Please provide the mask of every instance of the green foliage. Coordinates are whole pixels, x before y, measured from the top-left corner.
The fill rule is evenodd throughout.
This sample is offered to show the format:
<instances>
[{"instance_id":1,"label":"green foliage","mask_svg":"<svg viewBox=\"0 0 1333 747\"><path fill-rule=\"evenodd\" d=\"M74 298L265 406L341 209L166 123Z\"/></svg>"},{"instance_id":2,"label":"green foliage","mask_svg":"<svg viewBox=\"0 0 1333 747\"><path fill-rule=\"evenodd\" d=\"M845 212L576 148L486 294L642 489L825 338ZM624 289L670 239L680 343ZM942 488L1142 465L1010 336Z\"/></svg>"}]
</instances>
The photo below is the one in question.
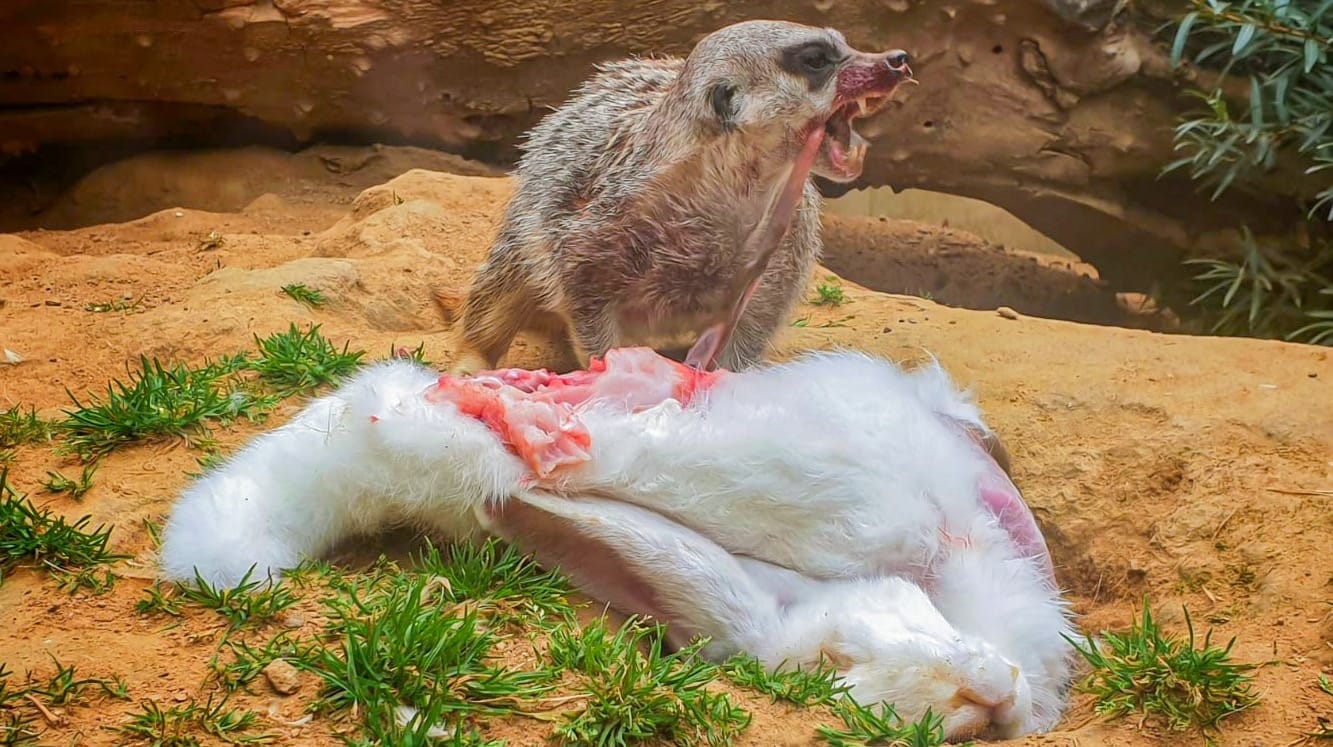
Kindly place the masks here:
<instances>
[{"instance_id":1,"label":"green foliage","mask_svg":"<svg viewBox=\"0 0 1333 747\"><path fill-rule=\"evenodd\" d=\"M337 711L354 708L362 715L364 737L378 744L424 744L428 734L438 733L459 715L474 713L513 713L519 704L550 689L550 678L546 673L509 671L487 661L498 638L474 610L447 602L448 588L425 574L382 573L366 581L345 584L338 595L325 601L324 615L330 620L326 631L336 642L331 646L313 646L290 663L315 674L323 683L315 709Z\"/></svg>"},{"instance_id":2,"label":"green foliage","mask_svg":"<svg viewBox=\"0 0 1333 747\"><path fill-rule=\"evenodd\" d=\"M21 562L35 562L54 573L67 573L112 562L127 556L112 554L107 548L111 530L100 526L90 531L85 529L92 517L85 516L71 524L47 509L39 509L25 496L14 491L8 484L8 468L0 468L0 574L6 573Z\"/></svg>"},{"instance_id":3,"label":"green foliage","mask_svg":"<svg viewBox=\"0 0 1333 747\"><path fill-rule=\"evenodd\" d=\"M201 743L197 734L202 732L229 744L240 745L265 743L273 740L271 735L250 733L256 726L256 713L226 708L227 696L215 704L211 693L203 705L194 700L164 710L155 702L146 700L141 703L141 711L130 715L129 721L120 727L121 732L154 747L198 747Z\"/></svg>"},{"instance_id":4,"label":"green foliage","mask_svg":"<svg viewBox=\"0 0 1333 747\"><path fill-rule=\"evenodd\" d=\"M549 643L549 655L556 668L582 674L588 698L581 708L567 715L554 731L554 737L562 744L591 745L630 745L663 737L674 745L729 745L750 723L750 714L733 703L727 694L704 689L717 678L718 668L696 656L704 640L670 654L663 652L664 637L660 628L648 628L632 618L613 634L608 631L603 617L577 630L567 627L553 630Z\"/></svg>"},{"instance_id":5,"label":"green foliage","mask_svg":"<svg viewBox=\"0 0 1333 747\"><path fill-rule=\"evenodd\" d=\"M212 610L229 621L232 630L247 624L269 621L298 601L281 582L273 583L268 580L250 580L256 567L252 566L243 578L233 587L212 586L196 572L195 585L178 587L179 598ZM159 606L151 591L148 600L143 600L148 611L156 609L170 613L170 603Z\"/></svg>"},{"instance_id":6,"label":"green foliage","mask_svg":"<svg viewBox=\"0 0 1333 747\"><path fill-rule=\"evenodd\" d=\"M1289 256L1276 246L1258 243L1247 229L1243 229L1244 252L1239 261L1212 259L1187 260L1187 264L1199 265L1207 269L1193 278L1204 290L1190 302L1207 310L1213 321L1209 332L1229 335L1252 335L1262 337L1279 337L1316 344L1333 344L1333 281L1326 275L1328 268L1333 268L1333 247L1323 256L1305 259Z\"/></svg>"},{"instance_id":7,"label":"green foliage","mask_svg":"<svg viewBox=\"0 0 1333 747\"><path fill-rule=\"evenodd\" d=\"M58 424L67 448L86 460L105 454L124 444L150 438L175 437L187 439L207 434L207 424L212 421L227 423L243 416L251 417L270 408L275 400L251 392L237 376L247 363L246 355L238 355L194 369L182 364L167 365L141 355L138 370L128 370L129 384L116 380L108 385L105 399L91 394L87 406L70 393L75 409L65 411L67 418Z\"/></svg>"},{"instance_id":8,"label":"green foliage","mask_svg":"<svg viewBox=\"0 0 1333 747\"><path fill-rule=\"evenodd\" d=\"M47 492L56 493L68 493L74 500L79 500L92 488L92 478L100 463L94 462L83 467L80 477L76 480L66 477L57 471L47 471L48 480L42 486Z\"/></svg>"},{"instance_id":9,"label":"green foliage","mask_svg":"<svg viewBox=\"0 0 1333 747\"><path fill-rule=\"evenodd\" d=\"M835 667L826 661L812 671L794 670L770 673L757 658L746 654L736 654L723 664L723 671L729 679L738 685L762 692L775 700L782 700L804 707L829 703L848 692L851 687L839 680Z\"/></svg>"},{"instance_id":10,"label":"green foliage","mask_svg":"<svg viewBox=\"0 0 1333 747\"><path fill-rule=\"evenodd\" d=\"M20 405L15 405L8 410L0 411L0 449L6 449L18 446L44 442L51 438L51 424L39 418L34 408L29 407L26 412L22 410Z\"/></svg>"},{"instance_id":11,"label":"green foliage","mask_svg":"<svg viewBox=\"0 0 1333 747\"><path fill-rule=\"evenodd\" d=\"M835 277L830 276L816 287L817 297L810 302L814 305L823 305L838 306L845 302L846 298L843 290L837 282Z\"/></svg>"},{"instance_id":12,"label":"green foliage","mask_svg":"<svg viewBox=\"0 0 1333 747\"><path fill-rule=\"evenodd\" d=\"M1274 169L1285 156L1302 164L1306 174L1322 180L1333 166L1333 65L1329 64L1333 41L1333 4L1324 0L1191 0L1191 10L1176 23L1171 53L1173 64L1188 59L1198 65L1218 69L1214 88L1188 92L1204 104L1198 113L1183 120L1175 130L1176 149L1185 155L1167 166L1165 172L1187 169L1191 178L1212 189L1213 199ZM1208 269L1193 279L1205 289L1193 302L1214 320L1211 332L1273 337L1314 344L1333 344L1333 247L1328 223L1333 220L1333 177L1309 199L1294 197L1306 207L1308 240L1301 246L1276 246L1256 242L1244 226L1242 257L1200 260ZM1247 81L1248 101L1236 102L1224 94L1224 83L1235 75Z\"/></svg>"},{"instance_id":13,"label":"green foliage","mask_svg":"<svg viewBox=\"0 0 1333 747\"><path fill-rule=\"evenodd\" d=\"M944 743L943 717L935 715L928 709L919 722L905 723L890 704L882 704L877 713L873 708L859 704L849 696L838 701L833 710L844 723L845 728L837 729L824 725L817 726L817 731L823 742L833 747L868 747L872 745L883 745L887 747L937 747Z\"/></svg>"},{"instance_id":14,"label":"green foliage","mask_svg":"<svg viewBox=\"0 0 1333 747\"><path fill-rule=\"evenodd\" d=\"M1095 696L1097 713L1114 717L1136 711L1162 717L1170 729L1183 730L1196 727L1206 730L1214 729L1222 719L1256 704L1258 698L1251 688L1251 664L1237 664L1231 660L1232 641L1223 648L1212 646L1210 630L1200 647L1196 647L1195 632L1187 610L1185 616L1189 636L1185 641L1163 632L1153 619L1145 601L1140 621L1124 633L1105 633L1100 646L1088 635L1085 646L1070 641L1093 669L1080 687Z\"/></svg>"},{"instance_id":15,"label":"green foliage","mask_svg":"<svg viewBox=\"0 0 1333 747\"><path fill-rule=\"evenodd\" d=\"M326 299L322 292L316 289L309 288L303 284L289 284L282 287L282 291L295 300L310 307L315 308L324 304Z\"/></svg>"},{"instance_id":16,"label":"green foliage","mask_svg":"<svg viewBox=\"0 0 1333 747\"><path fill-rule=\"evenodd\" d=\"M1333 739L1333 701L1326 704L1330 709L1330 716L1321 715L1317 717L1317 725L1314 731L1308 732L1307 736L1318 739ZM1317 685L1320 691L1329 696L1333 697L1333 681L1321 673L1317 680Z\"/></svg>"},{"instance_id":17,"label":"green foliage","mask_svg":"<svg viewBox=\"0 0 1333 747\"><path fill-rule=\"evenodd\" d=\"M269 412L283 397L308 393L321 386L334 385L359 367L363 352L339 351L319 333L318 324L303 332L291 324L288 331L256 339L258 358L244 352L195 368L179 363L168 365L141 355L138 368L128 370L128 384L115 379L107 387L106 397L91 395L86 405L70 394L74 407L56 427L63 440L62 448L90 461L128 443L160 438L184 438L188 443L209 445L211 424L227 425L240 418L257 419ZM4 433L5 418L0 417L0 434ZM34 432L25 426L25 433Z\"/></svg>"},{"instance_id":18,"label":"green foliage","mask_svg":"<svg viewBox=\"0 0 1333 747\"><path fill-rule=\"evenodd\" d=\"M284 396L307 393L320 386L337 384L343 378L357 369L365 352L349 352L346 344L341 352L319 333L319 325L313 325L303 334L293 323L287 332L273 334L266 338L254 337L261 356L249 366L259 374L260 378Z\"/></svg>"}]
</instances>

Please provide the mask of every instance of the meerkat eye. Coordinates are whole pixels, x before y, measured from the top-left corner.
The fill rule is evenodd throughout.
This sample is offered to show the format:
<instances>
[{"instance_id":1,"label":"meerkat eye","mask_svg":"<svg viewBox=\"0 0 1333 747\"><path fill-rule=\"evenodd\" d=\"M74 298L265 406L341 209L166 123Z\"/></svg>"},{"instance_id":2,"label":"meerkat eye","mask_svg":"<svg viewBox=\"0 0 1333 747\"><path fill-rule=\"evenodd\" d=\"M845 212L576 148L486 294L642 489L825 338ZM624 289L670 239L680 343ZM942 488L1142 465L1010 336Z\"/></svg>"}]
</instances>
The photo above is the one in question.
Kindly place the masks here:
<instances>
[{"instance_id":1,"label":"meerkat eye","mask_svg":"<svg viewBox=\"0 0 1333 747\"><path fill-rule=\"evenodd\" d=\"M819 73L824 71L835 64L835 62L826 49L821 46L815 46L806 49L799 55L798 60L802 67L809 73Z\"/></svg>"},{"instance_id":2,"label":"meerkat eye","mask_svg":"<svg viewBox=\"0 0 1333 747\"><path fill-rule=\"evenodd\" d=\"M790 74L804 78L811 90L822 88L834 74L838 65L844 61L845 55L827 41L819 40L794 45L783 50L779 59L781 67Z\"/></svg>"}]
</instances>

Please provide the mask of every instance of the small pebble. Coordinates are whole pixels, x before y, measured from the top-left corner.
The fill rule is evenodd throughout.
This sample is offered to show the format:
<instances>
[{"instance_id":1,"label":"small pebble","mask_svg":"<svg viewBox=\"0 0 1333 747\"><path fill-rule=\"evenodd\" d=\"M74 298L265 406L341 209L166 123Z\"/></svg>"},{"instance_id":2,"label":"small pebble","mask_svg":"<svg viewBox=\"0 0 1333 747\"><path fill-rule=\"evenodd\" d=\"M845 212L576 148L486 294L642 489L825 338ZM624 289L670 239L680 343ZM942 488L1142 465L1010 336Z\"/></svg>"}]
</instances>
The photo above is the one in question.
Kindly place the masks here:
<instances>
[{"instance_id":1,"label":"small pebble","mask_svg":"<svg viewBox=\"0 0 1333 747\"><path fill-rule=\"evenodd\" d=\"M58 307L62 305L62 302L57 300L47 300L44 302L46 306Z\"/></svg>"},{"instance_id":2,"label":"small pebble","mask_svg":"<svg viewBox=\"0 0 1333 747\"><path fill-rule=\"evenodd\" d=\"M1019 317L1018 313L1011 308L1006 306L997 307L997 314L1004 319L1017 320Z\"/></svg>"},{"instance_id":3,"label":"small pebble","mask_svg":"<svg viewBox=\"0 0 1333 747\"><path fill-rule=\"evenodd\" d=\"M271 688L276 692L283 695L289 695L297 691L300 686L300 674L294 666L282 659L277 659L268 664L262 671Z\"/></svg>"}]
</instances>

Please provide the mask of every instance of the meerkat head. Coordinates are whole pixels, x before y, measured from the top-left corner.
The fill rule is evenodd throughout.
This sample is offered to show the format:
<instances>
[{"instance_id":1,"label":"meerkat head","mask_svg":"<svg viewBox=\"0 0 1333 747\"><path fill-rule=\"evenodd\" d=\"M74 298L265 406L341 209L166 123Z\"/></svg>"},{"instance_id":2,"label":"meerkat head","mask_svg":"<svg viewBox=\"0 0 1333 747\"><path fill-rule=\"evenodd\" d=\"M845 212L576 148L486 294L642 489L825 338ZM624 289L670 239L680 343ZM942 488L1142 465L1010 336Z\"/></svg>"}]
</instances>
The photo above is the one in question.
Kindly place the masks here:
<instances>
[{"instance_id":1,"label":"meerkat head","mask_svg":"<svg viewBox=\"0 0 1333 747\"><path fill-rule=\"evenodd\" d=\"M808 170L838 182L853 182L861 172L867 142L851 127L854 120L880 111L901 82L913 79L906 53L900 50L868 54L852 48L839 31L779 21L748 21L727 26L704 37L686 58L677 91L686 98L703 131L725 136L742 133L798 151L813 133L822 138Z\"/></svg>"}]
</instances>

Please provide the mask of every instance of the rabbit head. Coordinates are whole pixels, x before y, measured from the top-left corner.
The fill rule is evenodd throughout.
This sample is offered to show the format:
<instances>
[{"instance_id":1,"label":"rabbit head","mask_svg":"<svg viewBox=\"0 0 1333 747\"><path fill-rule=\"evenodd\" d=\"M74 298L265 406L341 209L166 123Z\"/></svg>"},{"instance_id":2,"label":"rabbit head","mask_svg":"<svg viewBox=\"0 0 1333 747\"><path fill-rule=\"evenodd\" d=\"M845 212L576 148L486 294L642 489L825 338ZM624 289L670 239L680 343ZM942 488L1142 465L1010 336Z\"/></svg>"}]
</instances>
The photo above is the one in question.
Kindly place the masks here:
<instances>
[{"instance_id":1,"label":"rabbit head","mask_svg":"<svg viewBox=\"0 0 1333 747\"><path fill-rule=\"evenodd\" d=\"M1013 738L1031 730L1032 694L1020 667L983 638L963 633L945 619L920 586L900 576L832 583L816 598L788 612L787 634L804 640L785 644L792 649L809 648L816 639L825 657L836 665L857 701L864 704L889 703L905 722L919 721L929 713L943 718L942 727L948 741L982 738Z\"/></svg>"},{"instance_id":2,"label":"rabbit head","mask_svg":"<svg viewBox=\"0 0 1333 747\"><path fill-rule=\"evenodd\" d=\"M942 717L949 740L1019 735L1030 723L1031 698L1019 668L983 640L960 633L942 616L919 586L899 576L836 582L819 580L746 557L731 555L705 536L644 508L599 497L567 497L528 491L505 503L478 507L478 518L488 530L534 555L541 564L567 574L581 590L627 614L642 615L666 624L668 641L680 647L699 635L710 639L702 654L716 661L741 651L755 656L769 668L813 668L822 659L833 663L860 704L891 703L904 720L918 720L928 711Z\"/></svg>"}]
</instances>

